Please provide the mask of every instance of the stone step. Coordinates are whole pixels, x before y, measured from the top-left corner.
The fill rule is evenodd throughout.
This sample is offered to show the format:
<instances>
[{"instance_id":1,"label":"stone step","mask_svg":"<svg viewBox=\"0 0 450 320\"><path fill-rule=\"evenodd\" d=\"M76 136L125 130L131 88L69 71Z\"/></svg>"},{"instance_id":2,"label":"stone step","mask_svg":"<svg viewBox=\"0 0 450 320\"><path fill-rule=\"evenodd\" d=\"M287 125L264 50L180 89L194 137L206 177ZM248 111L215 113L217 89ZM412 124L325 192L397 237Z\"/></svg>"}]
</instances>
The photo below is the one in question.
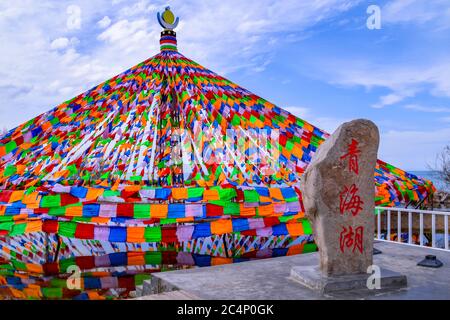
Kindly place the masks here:
<instances>
[{"instance_id":1,"label":"stone step","mask_svg":"<svg viewBox=\"0 0 450 320\"><path fill-rule=\"evenodd\" d=\"M166 292L144 296L140 296L140 297L133 299L136 300L201 300L200 298L190 293L183 290L176 290L174 291Z\"/></svg>"},{"instance_id":2,"label":"stone step","mask_svg":"<svg viewBox=\"0 0 450 320\"><path fill-rule=\"evenodd\" d=\"M143 285L140 285L136 286L136 296L139 297L143 295Z\"/></svg>"},{"instance_id":3,"label":"stone step","mask_svg":"<svg viewBox=\"0 0 450 320\"><path fill-rule=\"evenodd\" d=\"M141 297L143 294L143 285L139 285L138 287L137 285L134 291L130 291L129 296L130 299L137 298L137 297Z\"/></svg>"},{"instance_id":4,"label":"stone step","mask_svg":"<svg viewBox=\"0 0 450 320\"><path fill-rule=\"evenodd\" d=\"M159 278L158 273L154 273L156 274L153 274L151 279L147 280L144 280L142 287L142 290L140 296L145 296L149 295L158 294L180 290L177 287Z\"/></svg>"}]
</instances>

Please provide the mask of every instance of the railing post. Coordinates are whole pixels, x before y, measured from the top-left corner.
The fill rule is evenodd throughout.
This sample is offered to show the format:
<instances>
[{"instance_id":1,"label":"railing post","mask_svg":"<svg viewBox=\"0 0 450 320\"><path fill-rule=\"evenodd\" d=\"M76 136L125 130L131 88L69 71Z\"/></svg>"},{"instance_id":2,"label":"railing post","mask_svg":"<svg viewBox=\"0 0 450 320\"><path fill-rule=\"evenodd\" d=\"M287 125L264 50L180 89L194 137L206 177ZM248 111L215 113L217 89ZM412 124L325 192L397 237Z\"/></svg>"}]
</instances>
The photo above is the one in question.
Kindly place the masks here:
<instances>
[{"instance_id":1,"label":"railing post","mask_svg":"<svg viewBox=\"0 0 450 320\"><path fill-rule=\"evenodd\" d=\"M377 209L377 214L378 212L377 217L377 239L381 239L381 210L379 209Z\"/></svg>"},{"instance_id":2,"label":"railing post","mask_svg":"<svg viewBox=\"0 0 450 320\"><path fill-rule=\"evenodd\" d=\"M433 248L436 247L436 227L435 216L436 215L432 214L432 246Z\"/></svg>"},{"instance_id":3,"label":"railing post","mask_svg":"<svg viewBox=\"0 0 450 320\"><path fill-rule=\"evenodd\" d=\"M377 216L376 226L377 230L375 235L379 240L403 243L403 240L401 236L403 231L402 220L402 214L408 214L408 224L407 228L408 236L407 243L411 245L425 246L441 250L450 250L450 230L449 228L450 212L402 208L397 208L393 207L391 208L377 207L375 208ZM437 240L436 219L440 219L439 216L442 216L444 220L444 246L438 246ZM391 241L391 217L393 211L397 211L397 234L398 236L396 241ZM417 245L413 240L413 222L414 224L413 214L419 214L419 240ZM425 227L424 217L427 217L431 215L431 237L430 242L425 245L425 241L429 241L424 237ZM386 232L386 240L382 239L382 215L385 212L386 220L385 228ZM428 219L427 222L427 229L428 227Z\"/></svg>"},{"instance_id":4,"label":"railing post","mask_svg":"<svg viewBox=\"0 0 450 320\"><path fill-rule=\"evenodd\" d=\"M444 233L445 249L449 249L449 230L448 221L448 215L444 215Z\"/></svg>"},{"instance_id":5,"label":"railing post","mask_svg":"<svg viewBox=\"0 0 450 320\"><path fill-rule=\"evenodd\" d=\"M411 244L412 244L412 212L408 211L408 243Z\"/></svg>"},{"instance_id":6,"label":"railing post","mask_svg":"<svg viewBox=\"0 0 450 320\"><path fill-rule=\"evenodd\" d=\"M423 213L420 213L420 227L419 236L420 246L423 246L424 245L423 240L423 228L424 230L423 221Z\"/></svg>"},{"instance_id":7,"label":"railing post","mask_svg":"<svg viewBox=\"0 0 450 320\"><path fill-rule=\"evenodd\" d=\"M387 234L386 238L388 238L385 240L391 241L391 235L390 237L391 231L391 212L389 208L387 211Z\"/></svg>"}]
</instances>

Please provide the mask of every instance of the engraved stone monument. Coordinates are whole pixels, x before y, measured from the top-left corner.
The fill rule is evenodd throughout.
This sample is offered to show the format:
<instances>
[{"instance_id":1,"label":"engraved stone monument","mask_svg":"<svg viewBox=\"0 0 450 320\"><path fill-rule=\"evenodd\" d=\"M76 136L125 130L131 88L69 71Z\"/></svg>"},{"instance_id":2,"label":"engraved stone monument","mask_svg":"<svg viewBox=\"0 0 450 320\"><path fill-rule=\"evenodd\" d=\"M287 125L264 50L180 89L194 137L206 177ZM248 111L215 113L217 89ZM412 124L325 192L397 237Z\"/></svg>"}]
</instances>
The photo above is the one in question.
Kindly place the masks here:
<instances>
[{"instance_id":1,"label":"engraved stone monument","mask_svg":"<svg viewBox=\"0 0 450 320\"><path fill-rule=\"evenodd\" d=\"M306 215L312 224L315 240L319 249L320 263L319 267L293 267L291 276L310 288L317 289L323 292L365 288L368 275L367 270L373 263L374 219L374 171L377 159L377 154L379 143L379 134L378 129L374 123L368 120L358 119L343 124L320 146L302 177L301 189ZM382 276L385 286L406 286L406 277L399 275L383 269Z\"/></svg>"}]
</instances>

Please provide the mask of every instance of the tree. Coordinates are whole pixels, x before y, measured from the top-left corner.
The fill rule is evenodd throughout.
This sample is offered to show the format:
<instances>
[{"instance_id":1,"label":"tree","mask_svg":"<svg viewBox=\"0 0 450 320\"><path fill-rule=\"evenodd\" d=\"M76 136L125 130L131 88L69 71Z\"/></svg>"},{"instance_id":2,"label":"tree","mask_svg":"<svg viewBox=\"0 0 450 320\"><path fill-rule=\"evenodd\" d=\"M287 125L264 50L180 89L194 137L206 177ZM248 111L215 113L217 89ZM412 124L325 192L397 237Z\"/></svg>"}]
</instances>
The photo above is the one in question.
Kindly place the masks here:
<instances>
[{"instance_id":1,"label":"tree","mask_svg":"<svg viewBox=\"0 0 450 320\"><path fill-rule=\"evenodd\" d=\"M439 172L440 178L444 181L446 185L450 187L450 145L449 145L444 148L444 149L437 157L437 168Z\"/></svg>"}]
</instances>

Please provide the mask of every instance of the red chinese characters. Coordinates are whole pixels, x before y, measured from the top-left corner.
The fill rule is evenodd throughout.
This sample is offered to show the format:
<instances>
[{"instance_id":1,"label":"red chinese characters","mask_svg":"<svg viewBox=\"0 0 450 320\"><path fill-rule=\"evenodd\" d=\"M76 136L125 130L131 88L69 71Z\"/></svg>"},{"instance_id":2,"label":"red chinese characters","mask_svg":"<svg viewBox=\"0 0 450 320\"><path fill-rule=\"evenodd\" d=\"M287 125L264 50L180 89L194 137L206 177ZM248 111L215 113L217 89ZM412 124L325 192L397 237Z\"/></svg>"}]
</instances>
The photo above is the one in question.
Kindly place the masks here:
<instances>
[{"instance_id":1,"label":"red chinese characters","mask_svg":"<svg viewBox=\"0 0 450 320\"><path fill-rule=\"evenodd\" d=\"M358 160L358 155L360 154L360 150L358 148L358 142L354 139L352 139L352 141L348 146L348 148L347 153L342 156L341 155L341 160L344 159L348 158L348 163L349 171L352 171L358 175L359 171Z\"/></svg>"},{"instance_id":2,"label":"red chinese characters","mask_svg":"<svg viewBox=\"0 0 450 320\"><path fill-rule=\"evenodd\" d=\"M351 225L346 227L343 225L339 240L341 253L343 253L347 250L351 250L352 254L356 251L363 252L363 242L364 226L353 226ZM345 186L339 195L340 205L339 207L341 216L347 212L351 213L353 217L357 216L363 209L364 203L358 194L359 188L353 183L350 187ZM347 153L340 157L341 160L348 160L348 170L358 175L359 173L358 157L361 152L358 148L358 142L354 138L348 146Z\"/></svg>"},{"instance_id":3,"label":"red chinese characters","mask_svg":"<svg viewBox=\"0 0 450 320\"><path fill-rule=\"evenodd\" d=\"M363 251L363 236L364 230L363 226L356 227L354 231L352 226L347 227L349 228L343 227L342 226L342 230L340 234L340 249L342 253L344 253L346 249L351 249L353 254L357 249L361 254Z\"/></svg>"},{"instance_id":4,"label":"red chinese characters","mask_svg":"<svg viewBox=\"0 0 450 320\"><path fill-rule=\"evenodd\" d=\"M358 189L354 183L350 187L344 186L344 190L340 193L340 213L343 214L347 211L350 211L353 216L356 216L363 208L362 209L363 204L364 204L359 195L357 195Z\"/></svg>"}]
</instances>

